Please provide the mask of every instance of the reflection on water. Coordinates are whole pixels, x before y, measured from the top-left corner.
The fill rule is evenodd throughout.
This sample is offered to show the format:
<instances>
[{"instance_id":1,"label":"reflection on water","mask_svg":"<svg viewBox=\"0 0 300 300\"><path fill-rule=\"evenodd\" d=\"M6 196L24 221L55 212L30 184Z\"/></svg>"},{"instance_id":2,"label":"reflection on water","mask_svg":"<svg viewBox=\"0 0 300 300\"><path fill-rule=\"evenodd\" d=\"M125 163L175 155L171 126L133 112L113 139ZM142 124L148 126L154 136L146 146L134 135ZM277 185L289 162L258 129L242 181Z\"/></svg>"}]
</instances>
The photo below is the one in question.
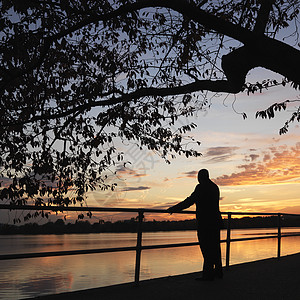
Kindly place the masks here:
<instances>
[{"instance_id":1,"label":"reflection on water","mask_svg":"<svg viewBox=\"0 0 300 300\"><path fill-rule=\"evenodd\" d=\"M0 272L0 299L16 299L32 297L45 294L50 294L109 285L134 281L135 251L128 252L96 254L26 259L2 261ZM101 234L44 235L29 236L24 235L0 236L0 253L20 253L69 250L134 246L136 242L136 233L103 233ZM141 280L152 278L198 271L202 270L202 257L198 246L148 250L142 251L141 274ZM272 239L237 242L231 244L231 254L230 263L234 264L277 256L277 239ZM196 231L178 231L176 232L143 233L143 245L197 242ZM282 238L282 255L300 252L300 237ZM255 230L232 230L232 238L259 236L266 234L276 233L276 229L257 229ZM225 265L225 243L222 243L222 260ZM297 232L300 230L291 228L282 232ZM222 231L222 239L226 239L226 231Z\"/></svg>"}]
</instances>

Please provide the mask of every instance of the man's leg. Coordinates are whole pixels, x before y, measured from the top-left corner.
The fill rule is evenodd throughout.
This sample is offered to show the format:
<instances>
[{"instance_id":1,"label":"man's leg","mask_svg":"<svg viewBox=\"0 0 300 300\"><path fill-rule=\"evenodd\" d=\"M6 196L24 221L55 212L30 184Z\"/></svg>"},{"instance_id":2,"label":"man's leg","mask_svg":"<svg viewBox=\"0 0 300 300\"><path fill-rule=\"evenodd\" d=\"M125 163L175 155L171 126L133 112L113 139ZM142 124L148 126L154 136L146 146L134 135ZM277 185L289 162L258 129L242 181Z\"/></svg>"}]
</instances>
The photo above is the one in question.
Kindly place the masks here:
<instances>
[{"instance_id":1,"label":"man's leg","mask_svg":"<svg viewBox=\"0 0 300 300\"><path fill-rule=\"evenodd\" d=\"M220 230L218 229L215 233L214 247L215 251L214 250L215 255L214 259L215 271L215 276L219 278L221 278L223 277L222 264L221 252L220 241Z\"/></svg>"},{"instance_id":2,"label":"man's leg","mask_svg":"<svg viewBox=\"0 0 300 300\"><path fill-rule=\"evenodd\" d=\"M204 261L203 264L203 280L213 280L214 276L214 272L213 268L214 264L214 258L215 256L213 252L212 241L211 237L208 232L206 232L202 230L197 230L197 233L201 251L203 256Z\"/></svg>"}]
</instances>

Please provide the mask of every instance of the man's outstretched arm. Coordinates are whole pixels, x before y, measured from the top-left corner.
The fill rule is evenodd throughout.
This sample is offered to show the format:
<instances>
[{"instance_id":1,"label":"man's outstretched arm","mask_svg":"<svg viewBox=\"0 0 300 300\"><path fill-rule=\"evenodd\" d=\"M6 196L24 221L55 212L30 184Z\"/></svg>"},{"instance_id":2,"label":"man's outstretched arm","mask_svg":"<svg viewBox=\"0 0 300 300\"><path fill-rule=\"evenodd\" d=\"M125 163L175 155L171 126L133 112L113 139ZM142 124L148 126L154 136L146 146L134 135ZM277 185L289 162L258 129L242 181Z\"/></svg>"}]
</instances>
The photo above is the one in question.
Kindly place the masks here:
<instances>
[{"instance_id":1,"label":"man's outstretched arm","mask_svg":"<svg viewBox=\"0 0 300 300\"><path fill-rule=\"evenodd\" d=\"M166 210L171 213L177 212L181 212L180 211L189 207L194 204L194 203L191 198L191 197L186 198L184 201L183 201L173 206Z\"/></svg>"},{"instance_id":2,"label":"man's outstretched arm","mask_svg":"<svg viewBox=\"0 0 300 300\"><path fill-rule=\"evenodd\" d=\"M197 195L196 191L197 187L196 187L195 191L188 197L183 201L169 208L167 211L171 213L178 212L182 211L182 210L187 208L194 204L196 200L197 196L195 195Z\"/></svg>"}]
</instances>

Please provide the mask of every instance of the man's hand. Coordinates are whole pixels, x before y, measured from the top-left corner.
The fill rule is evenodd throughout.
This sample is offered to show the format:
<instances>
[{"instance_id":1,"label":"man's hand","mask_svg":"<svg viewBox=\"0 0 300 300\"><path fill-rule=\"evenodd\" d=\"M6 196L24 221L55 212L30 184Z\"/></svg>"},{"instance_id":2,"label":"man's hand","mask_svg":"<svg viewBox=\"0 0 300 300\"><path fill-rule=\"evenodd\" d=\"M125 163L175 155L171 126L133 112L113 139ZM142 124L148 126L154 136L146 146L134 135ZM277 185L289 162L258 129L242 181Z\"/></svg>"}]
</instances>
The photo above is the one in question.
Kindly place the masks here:
<instances>
[{"instance_id":1,"label":"man's hand","mask_svg":"<svg viewBox=\"0 0 300 300\"><path fill-rule=\"evenodd\" d=\"M167 212L171 214L174 212L175 212L175 211L174 207L171 207L167 209Z\"/></svg>"}]
</instances>

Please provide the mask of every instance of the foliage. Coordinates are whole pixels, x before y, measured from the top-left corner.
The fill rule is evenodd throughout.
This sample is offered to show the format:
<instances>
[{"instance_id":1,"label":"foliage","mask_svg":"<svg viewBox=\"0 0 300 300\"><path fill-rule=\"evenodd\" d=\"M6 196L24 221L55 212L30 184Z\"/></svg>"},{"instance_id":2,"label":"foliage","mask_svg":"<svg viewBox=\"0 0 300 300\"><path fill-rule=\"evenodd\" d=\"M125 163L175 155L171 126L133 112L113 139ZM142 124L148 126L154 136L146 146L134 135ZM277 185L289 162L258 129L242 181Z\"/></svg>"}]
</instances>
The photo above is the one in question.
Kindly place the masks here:
<instances>
[{"instance_id":1,"label":"foliage","mask_svg":"<svg viewBox=\"0 0 300 300\"><path fill-rule=\"evenodd\" d=\"M275 117L275 112L277 111L286 110L287 106L288 103L293 102L300 101L300 100L296 100L290 101L291 100L286 100L286 101L279 103L275 103L269 107L266 110L260 111L259 110L256 114L256 118L259 117L264 118L262 119L268 118L270 119ZM280 128L279 133L280 135L288 132L289 125L290 123L295 121L296 119L299 123L300 121L300 107L294 112L293 112L289 120L287 120L282 128Z\"/></svg>"},{"instance_id":2,"label":"foliage","mask_svg":"<svg viewBox=\"0 0 300 300\"><path fill-rule=\"evenodd\" d=\"M99 1L75 0L68 1L60 0L3 0L0 7L0 106L2 113L0 119L0 170L3 178L10 178L10 183L2 187L0 199L19 204L23 204L30 200L39 205L50 204L66 205L83 201L83 194L98 187L105 189L115 187L105 182L105 171L112 166L127 161L120 149L121 143L134 142L139 147L154 151L167 161L176 155L195 156L201 155L197 150L187 147L186 135L196 124L186 124L176 129L178 117L189 117L199 110L209 107L208 92L222 93L254 92L271 86L291 82L295 88L299 88L299 50L277 39L278 34L287 27L297 24L299 15L299 1L272 1L244 0L240 1L160 0L103 0ZM285 79L280 83L268 79L264 83L246 84L245 77L249 70L260 66L281 74ZM75 191L75 196L67 197L70 189Z\"/></svg>"}]
</instances>

